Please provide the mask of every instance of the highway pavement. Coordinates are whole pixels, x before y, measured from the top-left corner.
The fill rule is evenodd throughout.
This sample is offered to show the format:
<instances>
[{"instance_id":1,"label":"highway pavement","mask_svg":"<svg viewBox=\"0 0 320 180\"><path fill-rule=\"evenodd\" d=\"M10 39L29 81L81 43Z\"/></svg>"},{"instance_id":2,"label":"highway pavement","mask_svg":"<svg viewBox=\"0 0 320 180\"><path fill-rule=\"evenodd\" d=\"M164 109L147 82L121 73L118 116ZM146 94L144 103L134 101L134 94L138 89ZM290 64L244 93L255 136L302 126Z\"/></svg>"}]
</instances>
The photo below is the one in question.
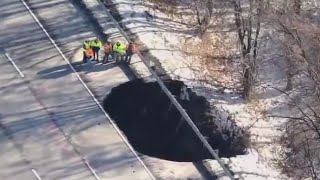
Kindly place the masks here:
<instances>
[{"instance_id":1,"label":"highway pavement","mask_svg":"<svg viewBox=\"0 0 320 180\"><path fill-rule=\"evenodd\" d=\"M93 98L34 19L20 0L0 0L0 7L0 144L0 179L12 180L21 179L27 180L32 179L46 179L50 180L63 179L69 180L120 179L140 180L153 178L120 136ZM81 57L81 44L84 39L95 37L92 29L70 1L62 0L47 1L43 0L29 0L28 4L46 28L68 59ZM116 85L131 79L130 75L121 67L110 65L108 66L101 66L100 71L105 70L106 77L117 77L113 79L106 80L105 85L101 90L106 92ZM79 65L80 69L87 69L90 74L90 67Z\"/></svg>"}]
</instances>

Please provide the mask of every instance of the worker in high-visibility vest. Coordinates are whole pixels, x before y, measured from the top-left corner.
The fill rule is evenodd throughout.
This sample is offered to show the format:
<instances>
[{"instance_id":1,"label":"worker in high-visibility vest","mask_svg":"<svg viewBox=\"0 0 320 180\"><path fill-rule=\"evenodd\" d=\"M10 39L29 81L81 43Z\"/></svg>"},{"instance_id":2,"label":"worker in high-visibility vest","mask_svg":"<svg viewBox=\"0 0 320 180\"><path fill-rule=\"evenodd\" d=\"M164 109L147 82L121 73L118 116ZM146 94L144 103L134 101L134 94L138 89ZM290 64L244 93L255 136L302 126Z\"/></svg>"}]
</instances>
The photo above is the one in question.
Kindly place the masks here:
<instances>
[{"instance_id":1,"label":"worker in high-visibility vest","mask_svg":"<svg viewBox=\"0 0 320 180\"><path fill-rule=\"evenodd\" d=\"M133 42L130 42L130 43L126 45L126 54L125 61L129 64L130 64L132 56L136 53L136 48Z\"/></svg>"},{"instance_id":2,"label":"worker in high-visibility vest","mask_svg":"<svg viewBox=\"0 0 320 180\"><path fill-rule=\"evenodd\" d=\"M102 42L97 38L95 38L92 42L91 40L91 44L90 44L92 48L93 52L93 61L98 61L99 63L99 51L102 46Z\"/></svg>"},{"instance_id":3,"label":"worker in high-visibility vest","mask_svg":"<svg viewBox=\"0 0 320 180\"><path fill-rule=\"evenodd\" d=\"M91 44L90 40L85 40L83 43L83 48L82 46L83 52L83 61L85 64L87 59L86 52L90 47L90 42Z\"/></svg>"},{"instance_id":4,"label":"worker in high-visibility vest","mask_svg":"<svg viewBox=\"0 0 320 180\"><path fill-rule=\"evenodd\" d=\"M113 46L114 58L116 62L120 60L119 59L122 61L123 61L125 54L126 48L124 44L124 43L117 41L119 42L116 42Z\"/></svg>"},{"instance_id":5,"label":"worker in high-visibility vest","mask_svg":"<svg viewBox=\"0 0 320 180\"><path fill-rule=\"evenodd\" d=\"M104 51L105 55L103 59L103 64L107 63L109 59L109 56L112 52L112 44L111 40L107 40L107 41L104 45Z\"/></svg>"},{"instance_id":6,"label":"worker in high-visibility vest","mask_svg":"<svg viewBox=\"0 0 320 180\"><path fill-rule=\"evenodd\" d=\"M93 58L94 54L93 48L89 47L85 52L86 58L86 62L91 62L92 58Z\"/></svg>"}]
</instances>

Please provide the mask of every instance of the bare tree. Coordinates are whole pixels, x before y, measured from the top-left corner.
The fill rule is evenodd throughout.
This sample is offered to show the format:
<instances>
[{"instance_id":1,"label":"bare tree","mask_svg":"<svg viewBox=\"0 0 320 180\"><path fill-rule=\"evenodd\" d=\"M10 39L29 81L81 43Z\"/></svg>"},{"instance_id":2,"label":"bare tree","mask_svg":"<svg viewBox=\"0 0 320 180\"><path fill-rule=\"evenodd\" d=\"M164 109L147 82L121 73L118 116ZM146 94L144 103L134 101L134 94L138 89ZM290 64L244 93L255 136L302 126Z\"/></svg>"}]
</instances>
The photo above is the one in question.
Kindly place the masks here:
<instances>
[{"instance_id":1,"label":"bare tree","mask_svg":"<svg viewBox=\"0 0 320 180\"><path fill-rule=\"evenodd\" d=\"M300 14L301 8L301 0L294 0L293 5L294 9L296 14Z\"/></svg>"},{"instance_id":2,"label":"bare tree","mask_svg":"<svg viewBox=\"0 0 320 180\"><path fill-rule=\"evenodd\" d=\"M200 33L202 36L210 25L210 22L213 15L213 0L192 0L192 2L193 2L191 6L192 6L195 12L196 17L196 21L199 27Z\"/></svg>"},{"instance_id":3,"label":"bare tree","mask_svg":"<svg viewBox=\"0 0 320 180\"><path fill-rule=\"evenodd\" d=\"M296 111L296 116L293 115L289 117L279 116L275 117L285 118L289 120L284 125L284 134L280 140L280 142L285 148L281 151L282 158L279 159L279 165L283 170L287 174L297 179L301 179L310 178L314 180L318 180L320 177L320 115L316 109L307 104L303 104L298 102L292 97L287 93L279 89L274 88L286 95Z\"/></svg>"},{"instance_id":4,"label":"bare tree","mask_svg":"<svg viewBox=\"0 0 320 180\"><path fill-rule=\"evenodd\" d=\"M242 60L241 62L243 66L243 95L245 99L249 98L251 92L254 85L257 74L257 64L258 42L261 25L261 16L262 0L249 0L249 8L245 8L242 0L232 0L235 12L235 23L237 30L241 51L242 56Z\"/></svg>"},{"instance_id":5,"label":"bare tree","mask_svg":"<svg viewBox=\"0 0 320 180\"><path fill-rule=\"evenodd\" d=\"M287 96L291 102L289 106L293 107L292 117L282 117L288 119L284 126L284 132L280 142L284 148L282 152L282 158L279 163L285 172L296 179L302 179L309 178L316 180L320 178L320 82L320 53L320 29L319 24L313 23L307 9L306 10L301 1L297 0L283 0L283 9L279 11L271 11L276 12L274 16L274 27L279 34L276 34L282 41L287 69L287 90L295 90L295 96L289 96L289 93L279 90Z\"/></svg>"}]
</instances>

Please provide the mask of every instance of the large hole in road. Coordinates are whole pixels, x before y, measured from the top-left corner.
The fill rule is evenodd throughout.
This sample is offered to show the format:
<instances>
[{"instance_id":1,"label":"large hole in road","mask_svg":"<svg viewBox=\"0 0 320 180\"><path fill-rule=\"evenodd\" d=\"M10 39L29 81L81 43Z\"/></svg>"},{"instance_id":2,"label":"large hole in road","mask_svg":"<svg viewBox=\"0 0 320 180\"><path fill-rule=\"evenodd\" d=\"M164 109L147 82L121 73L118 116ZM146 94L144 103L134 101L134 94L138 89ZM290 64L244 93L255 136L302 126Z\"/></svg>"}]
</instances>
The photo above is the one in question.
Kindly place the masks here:
<instances>
[{"instance_id":1,"label":"large hole in road","mask_svg":"<svg viewBox=\"0 0 320 180\"><path fill-rule=\"evenodd\" d=\"M144 82L141 78L118 86L112 89L105 99L103 103L104 108L125 134L130 142L137 151L143 154L150 156L173 161L184 162L189 162L213 158L203 146L198 138L187 123L181 119L181 115L176 108L172 106L167 96L161 90L159 86L156 82ZM236 130L222 129L220 125L216 123L216 115L212 113L212 107L204 97L197 95L184 85L182 81L167 80L164 83L186 111L213 148L219 150L219 157L231 157L246 153L247 143L248 137L244 135L243 130L236 127Z\"/></svg>"}]
</instances>

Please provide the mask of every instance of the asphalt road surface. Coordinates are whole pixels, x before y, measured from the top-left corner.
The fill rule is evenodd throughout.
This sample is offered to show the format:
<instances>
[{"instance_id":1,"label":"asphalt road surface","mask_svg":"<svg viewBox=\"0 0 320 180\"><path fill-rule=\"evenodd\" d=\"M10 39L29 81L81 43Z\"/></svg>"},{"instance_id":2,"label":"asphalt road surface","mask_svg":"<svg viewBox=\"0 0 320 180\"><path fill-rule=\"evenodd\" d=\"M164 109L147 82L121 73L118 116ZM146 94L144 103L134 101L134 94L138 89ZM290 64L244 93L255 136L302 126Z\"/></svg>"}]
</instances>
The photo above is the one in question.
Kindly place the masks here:
<instances>
[{"instance_id":1,"label":"asphalt road surface","mask_svg":"<svg viewBox=\"0 0 320 180\"><path fill-rule=\"evenodd\" d=\"M26 180L37 179L64 180L125 179L153 179L148 172L109 122L106 116L101 110L42 30L27 10L20 0L0 0L0 7L0 131L0 179L11 180L21 179ZM86 38L94 36L90 28L68 0L29 0L28 3L59 45L67 57L71 57L81 46L81 42ZM110 75L117 77L122 81L130 78L119 68L114 68ZM60 8L51 9L52 5L59 6Z\"/></svg>"}]
</instances>

